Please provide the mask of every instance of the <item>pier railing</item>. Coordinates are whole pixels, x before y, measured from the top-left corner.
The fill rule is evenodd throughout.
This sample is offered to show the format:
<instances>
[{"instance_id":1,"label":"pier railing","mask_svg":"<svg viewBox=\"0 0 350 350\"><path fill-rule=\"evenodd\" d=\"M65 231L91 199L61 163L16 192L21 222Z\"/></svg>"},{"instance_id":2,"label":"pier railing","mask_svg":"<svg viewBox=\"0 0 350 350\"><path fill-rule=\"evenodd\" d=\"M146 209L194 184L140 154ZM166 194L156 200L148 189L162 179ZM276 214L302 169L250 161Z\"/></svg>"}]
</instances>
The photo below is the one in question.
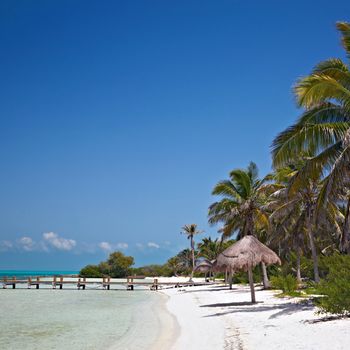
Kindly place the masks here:
<instances>
[{"instance_id":1,"label":"pier railing","mask_svg":"<svg viewBox=\"0 0 350 350\"><path fill-rule=\"evenodd\" d=\"M75 286L80 290L81 289L85 290L89 286L91 290L101 288L107 290L114 289L111 287L122 286L129 290L134 290L135 287L147 287L151 290L157 290L166 287L174 287L174 288L187 286L202 285L208 285L208 282L195 282L189 281L185 282L173 281L162 281L159 278L147 279L143 276L129 276L125 279L112 279L111 277L107 276L100 278L89 278L78 276L38 276L33 278L29 277L25 279L18 279L15 277L5 277L0 280L0 285L5 289L9 287L15 290L16 286L39 289L41 286L46 288L51 286L54 289L62 289L66 286L71 288Z\"/></svg>"}]
</instances>

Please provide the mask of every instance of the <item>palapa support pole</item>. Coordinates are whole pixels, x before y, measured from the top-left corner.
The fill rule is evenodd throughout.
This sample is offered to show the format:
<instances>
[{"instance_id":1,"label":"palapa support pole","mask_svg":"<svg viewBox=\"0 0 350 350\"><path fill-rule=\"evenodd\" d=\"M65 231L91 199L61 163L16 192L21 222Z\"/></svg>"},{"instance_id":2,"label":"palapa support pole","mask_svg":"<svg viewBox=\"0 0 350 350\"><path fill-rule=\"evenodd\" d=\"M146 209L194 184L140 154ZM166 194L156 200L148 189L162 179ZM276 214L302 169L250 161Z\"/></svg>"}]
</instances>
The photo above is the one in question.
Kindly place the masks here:
<instances>
[{"instance_id":1,"label":"palapa support pole","mask_svg":"<svg viewBox=\"0 0 350 350\"><path fill-rule=\"evenodd\" d=\"M233 280L232 275L232 270L230 269L228 277L229 289L232 289L232 284Z\"/></svg>"},{"instance_id":2,"label":"palapa support pole","mask_svg":"<svg viewBox=\"0 0 350 350\"><path fill-rule=\"evenodd\" d=\"M256 303L255 294L254 284L253 277L252 269L249 265L248 270L248 276L249 282L251 293L251 301L252 303Z\"/></svg>"}]
</instances>

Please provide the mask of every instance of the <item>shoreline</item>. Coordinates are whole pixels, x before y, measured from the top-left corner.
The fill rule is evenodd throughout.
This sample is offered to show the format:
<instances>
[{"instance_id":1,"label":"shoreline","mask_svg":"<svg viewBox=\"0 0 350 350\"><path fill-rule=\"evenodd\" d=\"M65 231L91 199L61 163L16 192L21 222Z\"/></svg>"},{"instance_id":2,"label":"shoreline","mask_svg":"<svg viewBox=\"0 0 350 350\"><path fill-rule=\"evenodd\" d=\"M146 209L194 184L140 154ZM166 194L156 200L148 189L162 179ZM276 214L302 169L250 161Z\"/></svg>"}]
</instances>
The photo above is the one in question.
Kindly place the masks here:
<instances>
[{"instance_id":1,"label":"shoreline","mask_svg":"<svg viewBox=\"0 0 350 350\"><path fill-rule=\"evenodd\" d=\"M157 347L161 349L182 350L186 349L203 350L211 349L250 350L310 349L327 350L331 348L337 350L347 349L350 342L350 318L329 319L326 315L316 315L317 309L307 299L293 298L280 298L275 296L277 291L256 289L257 304L250 304L249 286L241 285L233 285L232 291L223 285L204 286L167 289L160 291L169 297L166 308L177 320L180 330L171 347Z\"/></svg>"},{"instance_id":2,"label":"shoreline","mask_svg":"<svg viewBox=\"0 0 350 350\"><path fill-rule=\"evenodd\" d=\"M167 305L171 299L170 296L164 293L159 293L161 301L155 304L155 308L154 311L157 316L158 323L159 327L159 337L150 345L149 350L170 349L172 348L172 346L180 336L181 332L180 324L178 322L177 317L173 313L169 311Z\"/></svg>"}]
</instances>

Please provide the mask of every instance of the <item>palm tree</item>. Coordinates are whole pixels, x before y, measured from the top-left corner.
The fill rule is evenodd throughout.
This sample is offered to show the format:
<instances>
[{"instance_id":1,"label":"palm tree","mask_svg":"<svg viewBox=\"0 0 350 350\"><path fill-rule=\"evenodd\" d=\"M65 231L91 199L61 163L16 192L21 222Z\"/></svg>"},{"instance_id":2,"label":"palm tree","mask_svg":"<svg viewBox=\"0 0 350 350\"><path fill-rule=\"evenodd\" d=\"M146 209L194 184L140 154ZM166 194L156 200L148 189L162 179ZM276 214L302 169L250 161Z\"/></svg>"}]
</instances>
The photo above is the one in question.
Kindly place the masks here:
<instances>
[{"instance_id":1,"label":"palm tree","mask_svg":"<svg viewBox=\"0 0 350 350\"><path fill-rule=\"evenodd\" d=\"M213 189L212 194L223 197L220 201L213 203L209 208L209 224L223 223L224 225L222 232L225 237L229 236L236 232L238 239L248 235L256 235L262 228L266 228L269 224L268 215L263 209L269 194L276 189L273 184L267 182L272 178L269 175L263 179L258 179L258 169L255 163L251 162L246 169L236 169L231 171L229 180L220 181ZM267 288L269 284L267 279L266 268L264 264L262 264L264 286Z\"/></svg>"},{"instance_id":2,"label":"palm tree","mask_svg":"<svg viewBox=\"0 0 350 350\"><path fill-rule=\"evenodd\" d=\"M190 239L191 252L192 258L192 268L190 280L191 281L193 280L193 276L195 265L195 255L194 251L195 251L194 239L194 235L196 235L204 232L197 229L197 224L186 224L188 225L184 225L182 228L183 231L180 233L186 234L188 239Z\"/></svg>"},{"instance_id":3,"label":"palm tree","mask_svg":"<svg viewBox=\"0 0 350 350\"><path fill-rule=\"evenodd\" d=\"M336 204L332 201L328 201L325 207L317 208L317 199L319 195L320 184L316 181L309 180L305 186L298 188L298 191L291 191L291 185L296 177L299 175L299 169L303 169L305 161L301 158L296 164L280 169L276 171L275 177L283 187L270 196L270 200L267 206L273 211L270 217L272 235L269 240L277 239L279 243L283 242L289 244L289 248L295 249L297 257L297 279L301 280L300 271L300 258L305 236L306 236L310 247L313 262L314 272L314 279L317 284L320 279L318 265L318 258L315 233L318 232L318 238L321 238L321 234L326 231L322 229L326 226L334 232L339 232L338 220L341 214ZM318 215L314 214L318 208Z\"/></svg>"},{"instance_id":4,"label":"palm tree","mask_svg":"<svg viewBox=\"0 0 350 350\"><path fill-rule=\"evenodd\" d=\"M168 259L167 264L176 277L178 276L178 272L179 268L183 266L183 265L179 256L175 256Z\"/></svg>"},{"instance_id":5,"label":"palm tree","mask_svg":"<svg viewBox=\"0 0 350 350\"><path fill-rule=\"evenodd\" d=\"M217 257L221 251L222 241L217 238L218 239L212 240L210 236L209 238L203 238L201 242L197 244L198 251L200 256L205 258L211 261L217 258Z\"/></svg>"},{"instance_id":6,"label":"palm tree","mask_svg":"<svg viewBox=\"0 0 350 350\"><path fill-rule=\"evenodd\" d=\"M310 180L316 181L322 178L322 184L317 201L317 208L324 207L328 200L336 200L343 188L349 185L350 171L350 73L349 64L339 59L332 58L318 64L309 75L299 80L296 85L295 90L298 105L305 108L304 112L296 123L278 135L273 142L272 148L273 162L274 167L278 168L294 162L300 153L306 152L309 156L304 166L295 178L292 187L296 190ZM350 191L345 191L345 198L347 205L339 246L341 252L350 254ZM342 36L342 43L348 57L350 59L350 23L338 22L337 27Z\"/></svg>"}]
</instances>

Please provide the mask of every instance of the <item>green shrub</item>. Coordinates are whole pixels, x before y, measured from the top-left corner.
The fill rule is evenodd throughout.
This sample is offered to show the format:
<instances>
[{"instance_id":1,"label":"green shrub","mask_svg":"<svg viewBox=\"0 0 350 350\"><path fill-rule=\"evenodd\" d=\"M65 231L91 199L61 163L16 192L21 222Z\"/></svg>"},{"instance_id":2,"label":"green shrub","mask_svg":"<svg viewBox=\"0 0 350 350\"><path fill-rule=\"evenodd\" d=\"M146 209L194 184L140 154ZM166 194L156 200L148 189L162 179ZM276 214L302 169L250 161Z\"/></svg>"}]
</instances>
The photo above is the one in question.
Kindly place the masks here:
<instances>
[{"instance_id":1,"label":"green shrub","mask_svg":"<svg viewBox=\"0 0 350 350\"><path fill-rule=\"evenodd\" d=\"M320 294L324 295L324 296L316 300L316 304L320 309L319 313L328 313L340 315L350 315L350 256L336 254L328 258L325 260L325 266L328 271L327 275L320 283L317 289Z\"/></svg>"},{"instance_id":2,"label":"green shrub","mask_svg":"<svg viewBox=\"0 0 350 350\"><path fill-rule=\"evenodd\" d=\"M238 271L233 274L233 283L236 284L247 284L249 283L248 279L248 275L246 271ZM261 268L260 265L257 265L253 270L253 279L255 283L260 283L262 280Z\"/></svg>"},{"instance_id":3,"label":"green shrub","mask_svg":"<svg viewBox=\"0 0 350 350\"><path fill-rule=\"evenodd\" d=\"M96 265L88 265L81 269L79 275L83 277L94 278L98 278L103 276L98 266Z\"/></svg>"},{"instance_id":4,"label":"green shrub","mask_svg":"<svg viewBox=\"0 0 350 350\"><path fill-rule=\"evenodd\" d=\"M274 289L278 289L282 290L283 293L288 294L292 293L296 291L298 287L298 284L296 279L293 275L289 274L285 276L282 275L278 276L272 276L271 279L271 285Z\"/></svg>"}]
</instances>

